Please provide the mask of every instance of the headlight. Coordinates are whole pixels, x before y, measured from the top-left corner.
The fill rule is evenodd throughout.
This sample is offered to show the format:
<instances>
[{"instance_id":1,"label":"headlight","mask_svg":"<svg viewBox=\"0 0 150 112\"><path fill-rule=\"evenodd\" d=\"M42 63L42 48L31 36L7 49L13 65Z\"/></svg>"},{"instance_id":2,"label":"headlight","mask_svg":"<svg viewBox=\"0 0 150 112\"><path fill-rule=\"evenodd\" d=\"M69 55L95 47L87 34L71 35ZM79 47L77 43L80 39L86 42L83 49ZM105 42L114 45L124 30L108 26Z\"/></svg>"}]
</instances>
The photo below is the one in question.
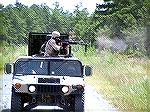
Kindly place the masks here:
<instances>
[{"instance_id":1,"label":"headlight","mask_svg":"<svg viewBox=\"0 0 150 112\"><path fill-rule=\"evenodd\" d=\"M64 86L63 88L62 86L62 92L65 93L69 92L69 87L68 86Z\"/></svg>"},{"instance_id":2,"label":"headlight","mask_svg":"<svg viewBox=\"0 0 150 112\"><path fill-rule=\"evenodd\" d=\"M36 91L36 90L35 86L31 85L30 87L29 85L29 91L32 92L32 93Z\"/></svg>"}]
</instances>

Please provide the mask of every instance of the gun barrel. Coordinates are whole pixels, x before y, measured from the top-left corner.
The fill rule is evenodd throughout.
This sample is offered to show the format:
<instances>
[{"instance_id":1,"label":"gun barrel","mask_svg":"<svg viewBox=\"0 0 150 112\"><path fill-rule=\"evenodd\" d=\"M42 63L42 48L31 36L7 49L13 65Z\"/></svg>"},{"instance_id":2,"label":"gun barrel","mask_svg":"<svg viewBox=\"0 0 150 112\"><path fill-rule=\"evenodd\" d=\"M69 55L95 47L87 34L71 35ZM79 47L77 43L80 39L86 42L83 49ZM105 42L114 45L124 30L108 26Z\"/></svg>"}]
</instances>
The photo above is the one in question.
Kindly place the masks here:
<instances>
[{"instance_id":1,"label":"gun barrel","mask_svg":"<svg viewBox=\"0 0 150 112\"><path fill-rule=\"evenodd\" d=\"M81 45L85 45L87 44L80 41L69 41L69 44L77 44Z\"/></svg>"}]
</instances>

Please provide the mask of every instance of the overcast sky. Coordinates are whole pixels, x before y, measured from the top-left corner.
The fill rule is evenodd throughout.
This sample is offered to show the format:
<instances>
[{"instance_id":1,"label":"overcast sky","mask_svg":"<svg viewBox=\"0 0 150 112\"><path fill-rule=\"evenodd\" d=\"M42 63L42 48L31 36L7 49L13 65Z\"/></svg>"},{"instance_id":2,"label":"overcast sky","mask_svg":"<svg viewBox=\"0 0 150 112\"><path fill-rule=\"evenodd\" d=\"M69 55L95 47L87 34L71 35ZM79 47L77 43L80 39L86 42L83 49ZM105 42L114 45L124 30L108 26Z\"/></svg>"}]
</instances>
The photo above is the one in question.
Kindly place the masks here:
<instances>
[{"instance_id":1,"label":"overcast sky","mask_svg":"<svg viewBox=\"0 0 150 112\"><path fill-rule=\"evenodd\" d=\"M43 3L46 3L49 7L53 8L53 4L57 1L60 3L60 7L61 6L65 9L63 10L68 10L72 12L73 10L74 8L75 10L75 5L79 4L81 2L83 7L89 9L87 10L91 13L92 12L94 12L96 5L96 3L102 3L103 0L17 0L19 2L25 5L31 6L33 4L37 4L39 5ZM0 0L0 3L4 5L5 6L9 4L15 4L16 0L4 0Z\"/></svg>"}]
</instances>

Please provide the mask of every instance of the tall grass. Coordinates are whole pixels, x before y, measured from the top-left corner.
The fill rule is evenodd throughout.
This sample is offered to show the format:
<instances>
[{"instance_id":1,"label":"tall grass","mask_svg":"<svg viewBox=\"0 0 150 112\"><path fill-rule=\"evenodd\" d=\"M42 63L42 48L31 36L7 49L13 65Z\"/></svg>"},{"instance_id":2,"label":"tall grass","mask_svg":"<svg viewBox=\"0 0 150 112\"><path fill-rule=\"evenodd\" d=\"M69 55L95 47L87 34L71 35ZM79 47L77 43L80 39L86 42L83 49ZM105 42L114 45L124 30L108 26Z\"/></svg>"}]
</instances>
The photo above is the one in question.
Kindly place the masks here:
<instances>
[{"instance_id":1,"label":"tall grass","mask_svg":"<svg viewBox=\"0 0 150 112\"><path fill-rule=\"evenodd\" d=\"M27 46L19 45L21 46L14 46L16 45L12 46L10 46L6 45L8 46L3 45L2 47L1 45L0 56L0 74L2 74L4 67L5 63L9 63L14 61L17 57L23 55L27 55Z\"/></svg>"},{"instance_id":2,"label":"tall grass","mask_svg":"<svg viewBox=\"0 0 150 112\"><path fill-rule=\"evenodd\" d=\"M86 82L90 84L96 89L98 93L102 94L104 98L108 99L107 100L121 111L131 112L145 112L150 111L150 88L148 75L147 70L147 59L141 58L143 59L135 58L128 58L128 56L121 54L112 54L112 53L108 51L104 51L97 53L96 53L94 48L90 48L86 54L85 56L84 51L81 47L80 51L76 52L76 56L85 63L88 64L92 65L93 69L93 76L91 77L86 77Z\"/></svg>"}]
</instances>

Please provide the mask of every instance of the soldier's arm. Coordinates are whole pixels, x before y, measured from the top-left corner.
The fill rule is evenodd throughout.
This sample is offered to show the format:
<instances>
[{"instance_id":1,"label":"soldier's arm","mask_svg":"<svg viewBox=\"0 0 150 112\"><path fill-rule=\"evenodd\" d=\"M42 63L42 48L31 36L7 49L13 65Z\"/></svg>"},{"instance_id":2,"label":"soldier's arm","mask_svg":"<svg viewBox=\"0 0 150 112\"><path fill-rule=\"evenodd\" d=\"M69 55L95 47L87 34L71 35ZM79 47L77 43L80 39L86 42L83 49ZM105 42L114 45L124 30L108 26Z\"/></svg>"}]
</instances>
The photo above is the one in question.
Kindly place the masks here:
<instances>
[{"instance_id":1,"label":"soldier's arm","mask_svg":"<svg viewBox=\"0 0 150 112\"><path fill-rule=\"evenodd\" d=\"M52 40L49 40L48 44L53 47L53 49L57 50L58 52L60 50L61 46L57 45L55 41L56 40L50 39Z\"/></svg>"}]
</instances>

